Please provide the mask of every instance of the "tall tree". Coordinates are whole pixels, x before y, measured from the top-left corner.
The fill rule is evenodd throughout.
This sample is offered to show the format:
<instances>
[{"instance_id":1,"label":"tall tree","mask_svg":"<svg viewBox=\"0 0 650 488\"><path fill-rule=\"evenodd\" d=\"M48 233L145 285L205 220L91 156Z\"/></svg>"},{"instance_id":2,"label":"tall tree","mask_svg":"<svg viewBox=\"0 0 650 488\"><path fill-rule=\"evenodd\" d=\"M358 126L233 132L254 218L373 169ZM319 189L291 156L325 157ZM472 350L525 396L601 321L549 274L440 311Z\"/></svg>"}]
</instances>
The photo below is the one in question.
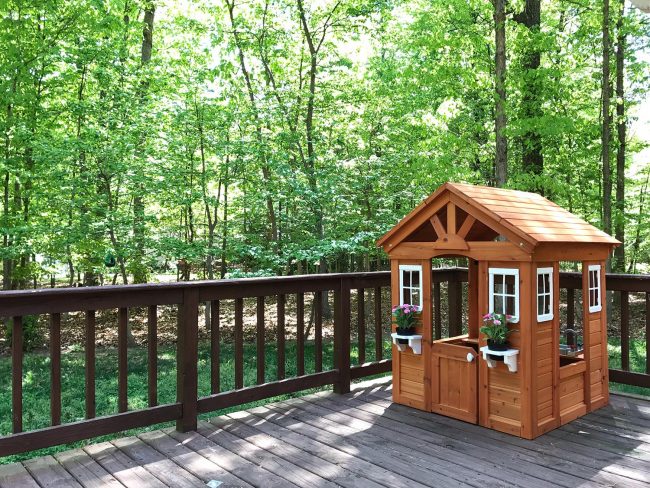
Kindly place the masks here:
<instances>
[{"instance_id":1,"label":"tall tree","mask_svg":"<svg viewBox=\"0 0 650 488\"><path fill-rule=\"evenodd\" d=\"M508 144L505 131L507 122L506 109L506 89L505 85L506 69L506 0L493 0L494 10L493 16L494 20L495 44L495 92L496 96L495 107L495 133L496 141L495 164L495 172L496 186L501 187L506 184L508 176Z\"/></svg>"},{"instance_id":2,"label":"tall tree","mask_svg":"<svg viewBox=\"0 0 650 488\"><path fill-rule=\"evenodd\" d=\"M145 140L147 136L147 129L141 131L141 137L139 142L141 151L137 179L135 183L135 192L133 200L133 225L134 245L133 270L133 282L138 283L143 283L147 281L148 275L148 269L145 263L145 234L146 230L145 197L146 188L144 182L145 149ZM153 1L145 2L140 61L143 72L143 79L140 85L140 95L141 113L144 113L146 102L147 91L149 87L148 76L146 68L152 58L155 5Z\"/></svg>"},{"instance_id":3,"label":"tall tree","mask_svg":"<svg viewBox=\"0 0 650 488\"><path fill-rule=\"evenodd\" d=\"M612 180L610 158L611 130L611 125L610 100L612 87L610 77L610 53L611 49L610 28L610 7L609 0L603 0L602 11L602 65L601 98L602 102L601 109L602 113L601 142L603 195L602 196L602 210L603 228L606 233L611 234L612 230L612 207L611 203L612 191Z\"/></svg>"},{"instance_id":4,"label":"tall tree","mask_svg":"<svg viewBox=\"0 0 650 488\"><path fill-rule=\"evenodd\" d=\"M616 44L616 111L617 143L616 165L615 236L622 244L614 250L614 256L613 271L625 272L625 190L626 148L626 129L627 123L625 105L625 61L626 35L624 22L625 18L625 0L619 0L618 4L619 8L616 26L617 37Z\"/></svg>"},{"instance_id":5,"label":"tall tree","mask_svg":"<svg viewBox=\"0 0 650 488\"><path fill-rule=\"evenodd\" d=\"M522 160L524 172L532 176L540 176L543 172L544 160L541 134L538 125L533 122L542 118L541 89L538 72L541 62L541 54L539 37L541 21L541 0L526 0L524 10L514 16L514 20L526 27L527 31L527 40L525 50L522 56L522 61L524 76L523 83L524 87L521 105L521 117L525 123L526 129L520 139L522 148ZM539 186L539 181L535 181L532 188L543 192L543 187Z\"/></svg>"}]
</instances>

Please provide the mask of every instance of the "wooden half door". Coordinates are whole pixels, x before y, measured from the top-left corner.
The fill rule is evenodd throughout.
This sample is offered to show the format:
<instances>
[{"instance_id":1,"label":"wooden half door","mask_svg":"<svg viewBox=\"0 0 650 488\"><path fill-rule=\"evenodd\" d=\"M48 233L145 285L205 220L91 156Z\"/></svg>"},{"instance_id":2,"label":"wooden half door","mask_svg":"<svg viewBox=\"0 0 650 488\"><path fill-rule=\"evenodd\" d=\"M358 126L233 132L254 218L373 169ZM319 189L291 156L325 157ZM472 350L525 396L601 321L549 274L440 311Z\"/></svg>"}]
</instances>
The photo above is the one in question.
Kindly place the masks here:
<instances>
[{"instance_id":1,"label":"wooden half door","mask_svg":"<svg viewBox=\"0 0 650 488\"><path fill-rule=\"evenodd\" d=\"M478 420L478 393L477 389L478 379L478 356L476 351L471 347L458 344L453 344L442 341L432 343L431 358L432 363L431 372L431 392L432 396L431 411L440 414L476 424Z\"/></svg>"}]
</instances>

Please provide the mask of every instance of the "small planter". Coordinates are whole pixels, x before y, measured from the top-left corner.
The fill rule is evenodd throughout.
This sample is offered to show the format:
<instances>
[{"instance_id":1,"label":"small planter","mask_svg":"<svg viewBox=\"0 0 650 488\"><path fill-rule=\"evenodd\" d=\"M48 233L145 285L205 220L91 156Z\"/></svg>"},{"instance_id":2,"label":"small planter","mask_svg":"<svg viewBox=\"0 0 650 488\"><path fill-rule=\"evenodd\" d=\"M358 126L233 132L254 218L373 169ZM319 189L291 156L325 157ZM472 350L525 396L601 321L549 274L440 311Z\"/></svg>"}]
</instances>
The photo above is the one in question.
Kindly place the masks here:
<instances>
[{"instance_id":1,"label":"small planter","mask_svg":"<svg viewBox=\"0 0 650 488\"><path fill-rule=\"evenodd\" d=\"M509 350L509 342L497 342L492 339L488 339L487 342L488 350L490 351L501 352ZM496 361L503 361L504 357L501 355L496 355L488 354L489 358Z\"/></svg>"},{"instance_id":2,"label":"small planter","mask_svg":"<svg viewBox=\"0 0 650 488\"><path fill-rule=\"evenodd\" d=\"M414 327L406 328L402 328L398 327L397 329L396 327L396 333L400 336L411 336L415 334L415 329ZM399 338L398 336L397 342L398 340L398 344L408 344L410 339L406 338Z\"/></svg>"}]
</instances>

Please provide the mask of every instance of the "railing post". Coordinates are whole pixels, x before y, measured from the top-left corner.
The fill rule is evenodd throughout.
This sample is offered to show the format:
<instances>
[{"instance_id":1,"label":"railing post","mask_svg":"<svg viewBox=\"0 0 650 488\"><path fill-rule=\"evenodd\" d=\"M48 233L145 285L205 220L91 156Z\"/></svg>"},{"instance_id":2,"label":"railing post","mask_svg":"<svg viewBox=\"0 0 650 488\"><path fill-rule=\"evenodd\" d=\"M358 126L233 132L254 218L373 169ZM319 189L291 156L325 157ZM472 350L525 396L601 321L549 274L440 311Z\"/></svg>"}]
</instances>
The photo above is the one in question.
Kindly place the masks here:
<instances>
[{"instance_id":1,"label":"railing post","mask_svg":"<svg viewBox=\"0 0 650 488\"><path fill-rule=\"evenodd\" d=\"M334 386L334 392L340 394L348 393L350 390L350 324L351 326L350 282L348 278L342 278L339 287L335 292L335 323L334 332L335 366L338 371L338 379Z\"/></svg>"},{"instance_id":2,"label":"railing post","mask_svg":"<svg viewBox=\"0 0 650 488\"><path fill-rule=\"evenodd\" d=\"M176 431L185 432L197 429L198 377L198 317L199 295L197 288L186 288L183 292L183 303L179 305L179 316L177 346L177 401L182 404L182 417L176 421Z\"/></svg>"}]
</instances>

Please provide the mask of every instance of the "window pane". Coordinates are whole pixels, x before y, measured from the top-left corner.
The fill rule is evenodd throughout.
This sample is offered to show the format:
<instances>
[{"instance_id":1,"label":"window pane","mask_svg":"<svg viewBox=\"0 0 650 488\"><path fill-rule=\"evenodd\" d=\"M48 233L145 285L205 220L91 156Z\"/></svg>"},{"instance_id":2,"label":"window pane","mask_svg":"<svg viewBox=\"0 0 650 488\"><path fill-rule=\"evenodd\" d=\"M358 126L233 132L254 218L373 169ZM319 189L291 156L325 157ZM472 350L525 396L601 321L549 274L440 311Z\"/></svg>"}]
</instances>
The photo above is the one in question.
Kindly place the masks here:
<instances>
[{"instance_id":1,"label":"window pane","mask_svg":"<svg viewBox=\"0 0 650 488\"><path fill-rule=\"evenodd\" d=\"M550 295L545 295L544 300L545 305L544 308L544 314L550 314L551 312L551 299Z\"/></svg>"},{"instance_id":2,"label":"window pane","mask_svg":"<svg viewBox=\"0 0 650 488\"><path fill-rule=\"evenodd\" d=\"M513 297L508 296L507 298L506 296L506 309L505 314L515 315L515 298Z\"/></svg>"},{"instance_id":3,"label":"window pane","mask_svg":"<svg viewBox=\"0 0 650 488\"><path fill-rule=\"evenodd\" d=\"M597 270L594 270L594 287L597 288L599 287L599 274Z\"/></svg>"},{"instance_id":4,"label":"window pane","mask_svg":"<svg viewBox=\"0 0 650 488\"><path fill-rule=\"evenodd\" d=\"M420 275L419 271L412 271L411 274L411 280L412 286L417 287L421 286L420 285Z\"/></svg>"},{"instance_id":5,"label":"window pane","mask_svg":"<svg viewBox=\"0 0 650 488\"><path fill-rule=\"evenodd\" d=\"M544 281L544 289L546 293L550 292L551 288L551 275L548 273L547 273L543 275Z\"/></svg>"},{"instance_id":6,"label":"window pane","mask_svg":"<svg viewBox=\"0 0 650 488\"><path fill-rule=\"evenodd\" d=\"M494 313L498 313L500 314L505 313L503 309L503 298L500 296L494 296L494 305L493 310L494 308Z\"/></svg>"},{"instance_id":7,"label":"window pane","mask_svg":"<svg viewBox=\"0 0 650 488\"><path fill-rule=\"evenodd\" d=\"M411 272L406 270L402 272L403 274L403 286L405 286L407 287L411 285Z\"/></svg>"},{"instance_id":8,"label":"window pane","mask_svg":"<svg viewBox=\"0 0 650 488\"><path fill-rule=\"evenodd\" d=\"M402 303L406 304L410 304L410 289L406 288L404 288L403 291L403 299Z\"/></svg>"},{"instance_id":9,"label":"window pane","mask_svg":"<svg viewBox=\"0 0 650 488\"><path fill-rule=\"evenodd\" d=\"M594 296L594 306L596 306L600 305L599 301L600 297L599 296L599 289L597 288L593 290Z\"/></svg>"},{"instance_id":10,"label":"window pane","mask_svg":"<svg viewBox=\"0 0 650 488\"><path fill-rule=\"evenodd\" d=\"M514 295L515 293L515 276L509 275L505 275L506 293L509 294Z\"/></svg>"},{"instance_id":11,"label":"window pane","mask_svg":"<svg viewBox=\"0 0 650 488\"><path fill-rule=\"evenodd\" d=\"M502 294L504 290L503 285L503 275L494 275L494 293L497 294Z\"/></svg>"},{"instance_id":12,"label":"window pane","mask_svg":"<svg viewBox=\"0 0 650 488\"><path fill-rule=\"evenodd\" d=\"M538 277L538 293L543 293L544 289L544 274L539 274Z\"/></svg>"},{"instance_id":13,"label":"window pane","mask_svg":"<svg viewBox=\"0 0 650 488\"><path fill-rule=\"evenodd\" d=\"M538 305L537 314L540 315L544 314L544 297L545 296L542 295L538 296Z\"/></svg>"},{"instance_id":14,"label":"window pane","mask_svg":"<svg viewBox=\"0 0 650 488\"><path fill-rule=\"evenodd\" d=\"M411 296L411 300L413 301L409 302L409 303L413 305L418 305L419 307L420 301L420 293L419 289L412 289Z\"/></svg>"},{"instance_id":15,"label":"window pane","mask_svg":"<svg viewBox=\"0 0 650 488\"><path fill-rule=\"evenodd\" d=\"M595 291L596 290L593 289L589 290L589 306L592 307L596 305L595 300Z\"/></svg>"}]
</instances>

